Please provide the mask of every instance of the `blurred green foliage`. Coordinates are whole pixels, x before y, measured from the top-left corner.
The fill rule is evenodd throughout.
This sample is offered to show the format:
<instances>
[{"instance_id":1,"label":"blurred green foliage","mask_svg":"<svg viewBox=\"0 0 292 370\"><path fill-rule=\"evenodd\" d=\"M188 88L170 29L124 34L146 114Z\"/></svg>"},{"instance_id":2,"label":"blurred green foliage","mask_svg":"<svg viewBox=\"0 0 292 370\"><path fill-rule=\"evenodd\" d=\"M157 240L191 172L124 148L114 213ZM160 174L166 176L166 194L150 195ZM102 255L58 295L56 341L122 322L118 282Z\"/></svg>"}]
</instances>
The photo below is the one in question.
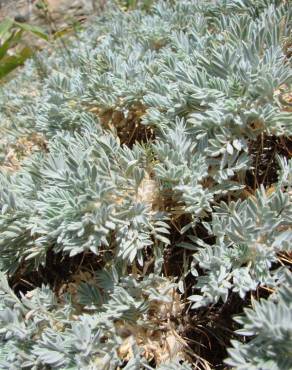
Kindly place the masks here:
<instances>
[{"instance_id":1,"label":"blurred green foliage","mask_svg":"<svg viewBox=\"0 0 292 370\"><path fill-rule=\"evenodd\" d=\"M37 37L46 41L49 41L48 35L39 27L24 23L25 24L19 23L9 18L5 18L0 24L0 79L2 79L8 75L12 71L16 68L24 63L26 59L27 59L33 55L34 51L32 46L28 46L23 40L23 35L26 33L30 33Z\"/></svg>"},{"instance_id":2,"label":"blurred green foliage","mask_svg":"<svg viewBox=\"0 0 292 370\"><path fill-rule=\"evenodd\" d=\"M148 10L150 9L154 1L155 0L120 0L118 1L121 7L127 10L133 10L139 8L139 9Z\"/></svg>"}]
</instances>

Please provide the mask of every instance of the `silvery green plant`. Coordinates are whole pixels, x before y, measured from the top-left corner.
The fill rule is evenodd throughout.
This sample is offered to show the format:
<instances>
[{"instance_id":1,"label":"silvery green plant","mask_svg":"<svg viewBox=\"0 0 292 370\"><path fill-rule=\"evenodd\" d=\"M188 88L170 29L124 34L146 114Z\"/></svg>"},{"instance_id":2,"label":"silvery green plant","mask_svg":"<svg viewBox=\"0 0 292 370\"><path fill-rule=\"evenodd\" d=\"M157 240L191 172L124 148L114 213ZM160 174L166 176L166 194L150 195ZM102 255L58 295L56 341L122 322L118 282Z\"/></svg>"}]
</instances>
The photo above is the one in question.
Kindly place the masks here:
<instances>
[{"instance_id":1,"label":"silvery green plant","mask_svg":"<svg viewBox=\"0 0 292 370\"><path fill-rule=\"evenodd\" d=\"M292 330L291 325L292 282L292 277L291 272L287 271L282 278L281 285L268 300L261 299L260 301L254 301L251 308L245 308L245 315L234 319L243 327L236 332L246 338L252 338L251 340L244 343L237 341L232 341L233 348L229 350L229 358L226 363L239 369L257 369L261 368L270 369L290 369L292 365L291 343L292 345L291 334Z\"/></svg>"},{"instance_id":2,"label":"silvery green plant","mask_svg":"<svg viewBox=\"0 0 292 370\"><path fill-rule=\"evenodd\" d=\"M141 9L125 12L110 1L106 14L90 21L85 30L70 41L66 55L57 49L51 53L44 51L28 62L17 77L0 87L1 166L0 181L0 367L4 369L118 369L153 369L132 332L130 344L132 357L125 362L118 353L126 338L116 323L124 326L151 327L152 305L172 304L170 292L183 291L184 278L191 278L192 284L183 302L194 315L202 310L228 304L228 299L235 295L246 301L261 288L276 292L267 299L252 301L252 308L245 307L245 315L236 321L242 326L243 341L233 341L227 364L240 369L287 369L291 367L290 344L291 328L283 323L290 322L291 296L288 285L291 279L280 267L281 256L291 253L291 176L292 160L277 154L278 179L268 190L262 183L254 193L244 193L246 173L254 169L249 145L268 136L284 140L292 135L292 114L283 98L292 85L291 58L284 53L283 42L291 37L292 12L288 2L267 0L228 0L208 1L184 0L180 1L156 1L148 11ZM46 266L49 253L68 258L90 254L101 263L92 280L80 282L76 293L59 294L45 284L26 293L15 293L8 284L21 273L37 272ZM191 250L181 269L183 276L166 277L166 255L173 247ZM170 359L154 368L188 370L197 366L187 357ZM35 133L40 134L45 146L21 156L16 150L26 142L33 142ZM177 321L169 314L167 319L176 329ZM198 225L206 236L198 234ZM268 324L264 316L272 317Z\"/></svg>"},{"instance_id":3,"label":"silvery green plant","mask_svg":"<svg viewBox=\"0 0 292 370\"><path fill-rule=\"evenodd\" d=\"M221 299L226 302L230 290L237 292L241 298L245 298L246 293L256 289L258 285L268 285L273 284L273 265L277 260L277 253L281 251L291 252L291 230L292 213L291 204L287 193L283 193L280 189L268 196L263 188L258 190L255 196L243 201L230 202L228 205L224 202L214 208L211 222L203 224L208 231L209 235L216 238L216 242L211 245L196 237L191 235L190 238L193 243L188 243L181 245L188 248L197 250L193 257L191 273L197 277L197 284L195 288L201 290L202 295L194 295L188 298L194 302L193 308L212 303L216 303ZM196 265L206 271L206 275L198 275Z\"/></svg>"}]
</instances>

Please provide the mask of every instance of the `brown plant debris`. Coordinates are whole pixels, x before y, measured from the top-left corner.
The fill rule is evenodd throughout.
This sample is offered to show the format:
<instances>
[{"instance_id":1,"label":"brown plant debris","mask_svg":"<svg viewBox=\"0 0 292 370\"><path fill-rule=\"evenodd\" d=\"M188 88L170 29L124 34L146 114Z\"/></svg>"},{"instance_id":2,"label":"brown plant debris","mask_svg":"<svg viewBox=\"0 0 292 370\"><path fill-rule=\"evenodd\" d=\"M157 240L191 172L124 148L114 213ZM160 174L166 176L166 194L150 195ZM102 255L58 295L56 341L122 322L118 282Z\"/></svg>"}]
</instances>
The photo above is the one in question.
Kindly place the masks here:
<instances>
[{"instance_id":1,"label":"brown plant debris","mask_svg":"<svg viewBox=\"0 0 292 370\"><path fill-rule=\"evenodd\" d=\"M268 187L275 183L278 178L279 165L277 159L277 154L278 154L287 158L291 158L292 152L292 139L288 137L279 137L262 134L255 141L251 141L249 145L249 152L251 159L252 170L247 172L246 181L246 185L251 189L256 190L261 185Z\"/></svg>"},{"instance_id":2,"label":"brown plant debris","mask_svg":"<svg viewBox=\"0 0 292 370\"><path fill-rule=\"evenodd\" d=\"M4 163L1 167L2 169L10 171L18 171L21 167L21 163L27 158L34 152L40 150L47 150L47 143L45 139L42 135L37 133L33 133L30 137L21 137L13 144L8 148Z\"/></svg>"},{"instance_id":3,"label":"brown plant debris","mask_svg":"<svg viewBox=\"0 0 292 370\"><path fill-rule=\"evenodd\" d=\"M137 102L131 106L131 108L127 110L123 109L103 109L96 107L89 109L90 112L97 114L101 121L103 127L112 131L116 132L122 144L125 144L130 147L136 142L148 142L154 139L154 132L152 128L146 126L141 123L143 115L145 114L146 109L141 103Z\"/></svg>"}]
</instances>

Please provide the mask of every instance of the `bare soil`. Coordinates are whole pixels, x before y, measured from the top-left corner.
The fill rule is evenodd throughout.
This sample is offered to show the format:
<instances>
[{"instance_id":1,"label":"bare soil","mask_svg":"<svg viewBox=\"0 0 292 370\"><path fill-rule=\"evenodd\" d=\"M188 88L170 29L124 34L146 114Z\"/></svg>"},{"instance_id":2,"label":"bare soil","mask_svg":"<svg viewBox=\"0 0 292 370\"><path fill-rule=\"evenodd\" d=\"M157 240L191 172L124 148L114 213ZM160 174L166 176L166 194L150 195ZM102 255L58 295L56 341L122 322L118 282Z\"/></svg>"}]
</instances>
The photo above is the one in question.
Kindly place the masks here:
<instances>
[{"instance_id":1,"label":"bare soil","mask_svg":"<svg viewBox=\"0 0 292 370\"><path fill-rule=\"evenodd\" d=\"M72 22L72 19L79 19L85 18L91 14L93 10L97 8L99 4L103 2L102 0L47 0L50 15L58 28L66 27L68 23ZM17 17L22 20L29 23L41 26L46 26L46 22L43 11L39 9L37 5L40 0L0 0L0 21L7 17L7 16L13 18Z\"/></svg>"}]
</instances>

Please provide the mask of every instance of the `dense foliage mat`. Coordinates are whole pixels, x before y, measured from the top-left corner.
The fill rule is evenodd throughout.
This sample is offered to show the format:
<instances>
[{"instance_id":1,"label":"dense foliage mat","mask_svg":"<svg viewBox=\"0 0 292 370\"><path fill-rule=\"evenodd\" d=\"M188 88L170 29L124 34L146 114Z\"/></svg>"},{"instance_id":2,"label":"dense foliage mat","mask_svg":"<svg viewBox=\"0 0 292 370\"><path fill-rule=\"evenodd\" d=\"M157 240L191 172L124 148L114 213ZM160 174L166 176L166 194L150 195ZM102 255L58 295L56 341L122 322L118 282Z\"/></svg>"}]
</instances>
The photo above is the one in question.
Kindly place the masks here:
<instances>
[{"instance_id":1,"label":"dense foliage mat","mask_svg":"<svg viewBox=\"0 0 292 370\"><path fill-rule=\"evenodd\" d=\"M1 152L0 233L0 369L139 369L182 370L219 368L288 370L292 368L292 278L291 274L292 176L291 144L292 128L291 90L292 8L288 1L256 0L180 1L155 1L151 8L126 11L113 5L83 32L54 51L44 51L30 61L13 81L1 86L0 99Z\"/></svg>"}]
</instances>

